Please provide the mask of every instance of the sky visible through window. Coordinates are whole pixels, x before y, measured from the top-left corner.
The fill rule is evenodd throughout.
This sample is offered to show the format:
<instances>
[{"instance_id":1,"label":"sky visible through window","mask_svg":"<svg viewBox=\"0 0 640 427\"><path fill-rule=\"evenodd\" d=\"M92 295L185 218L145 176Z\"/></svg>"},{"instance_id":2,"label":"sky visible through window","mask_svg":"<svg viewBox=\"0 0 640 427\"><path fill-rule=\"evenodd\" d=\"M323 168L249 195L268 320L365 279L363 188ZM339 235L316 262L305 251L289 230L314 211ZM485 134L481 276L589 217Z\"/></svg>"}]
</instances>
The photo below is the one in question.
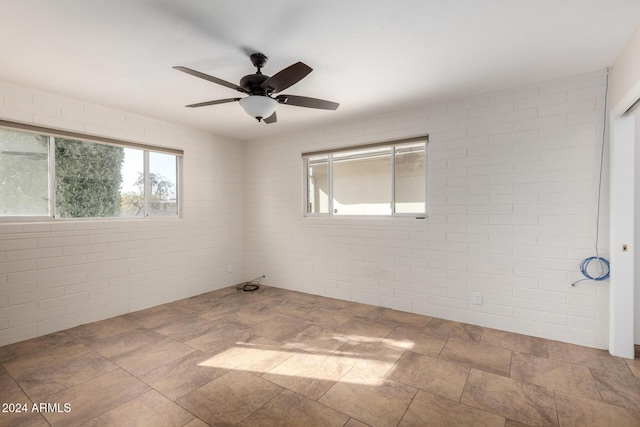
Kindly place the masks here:
<instances>
[{"instance_id":1,"label":"sky visible through window","mask_svg":"<svg viewBox=\"0 0 640 427\"><path fill-rule=\"evenodd\" d=\"M143 172L143 151L135 149L125 148L124 151L125 155L122 169L122 181L120 189L121 193L132 192L137 192L138 188L135 183Z\"/></svg>"},{"instance_id":2,"label":"sky visible through window","mask_svg":"<svg viewBox=\"0 0 640 427\"><path fill-rule=\"evenodd\" d=\"M143 155L143 151L138 149L124 148L125 155L122 170L122 183L120 188L121 193L132 192L137 192L139 189L135 184L138 179L143 172L144 166ZM165 178L175 179L176 171L176 157L172 155L167 155L160 153L150 152L150 163L152 164L153 172L157 173Z\"/></svg>"}]
</instances>

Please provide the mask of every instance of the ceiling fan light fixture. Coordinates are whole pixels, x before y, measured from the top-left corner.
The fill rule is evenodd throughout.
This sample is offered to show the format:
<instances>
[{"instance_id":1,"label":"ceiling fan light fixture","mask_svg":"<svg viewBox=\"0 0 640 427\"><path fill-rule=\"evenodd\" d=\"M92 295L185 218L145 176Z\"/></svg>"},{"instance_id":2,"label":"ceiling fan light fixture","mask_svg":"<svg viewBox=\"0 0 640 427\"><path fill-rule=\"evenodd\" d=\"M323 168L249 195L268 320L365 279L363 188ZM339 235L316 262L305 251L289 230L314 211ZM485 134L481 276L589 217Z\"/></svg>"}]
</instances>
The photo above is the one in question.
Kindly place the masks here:
<instances>
[{"instance_id":1,"label":"ceiling fan light fixture","mask_svg":"<svg viewBox=\"0 0 640 427\"><path fill-rule=\"evenodd\" d=\"M260 121L271 116L275 112L278 102L274 99L267 96L259 95L251 95L239 100L239 102L243 109L251 116Z\"/></svg>"}]
</instances>

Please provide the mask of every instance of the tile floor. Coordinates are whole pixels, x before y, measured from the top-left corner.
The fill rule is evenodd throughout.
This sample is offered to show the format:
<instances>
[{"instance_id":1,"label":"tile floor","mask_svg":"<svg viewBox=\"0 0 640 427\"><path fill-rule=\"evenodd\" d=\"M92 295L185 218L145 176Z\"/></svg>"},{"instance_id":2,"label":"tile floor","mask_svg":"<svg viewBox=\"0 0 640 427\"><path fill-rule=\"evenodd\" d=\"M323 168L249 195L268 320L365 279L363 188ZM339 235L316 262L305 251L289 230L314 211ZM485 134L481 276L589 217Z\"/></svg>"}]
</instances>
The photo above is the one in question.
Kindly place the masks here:
<instances>
[{"instance_id":1,"label":"tile floor","mask_svg":"<svg viewBox=\"0 0 640 427\"><path fill-rule=\"evenodd\" d=\"M308 295L264 286L254 293L225 289L0 348L0 426L244 426L541 426L640 426L640 359L628 360L612 357L605 351L365 305Z\"/></svg>"}]
</instances>

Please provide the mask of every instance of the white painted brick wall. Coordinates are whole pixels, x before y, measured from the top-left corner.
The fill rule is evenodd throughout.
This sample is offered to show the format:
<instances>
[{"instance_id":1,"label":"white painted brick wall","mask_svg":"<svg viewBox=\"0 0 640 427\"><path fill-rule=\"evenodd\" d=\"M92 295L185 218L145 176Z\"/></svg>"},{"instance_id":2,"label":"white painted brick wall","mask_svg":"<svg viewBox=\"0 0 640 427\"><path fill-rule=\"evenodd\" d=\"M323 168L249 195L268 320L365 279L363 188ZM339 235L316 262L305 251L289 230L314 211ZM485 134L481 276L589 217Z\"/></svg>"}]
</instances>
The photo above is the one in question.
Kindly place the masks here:
<instances>
[{"instance_id":1,"label":"white painted brick wall","mask_svg":"<svg viewBox=\"0 0 640 427\"><path fill-rule=\"evenodd\" d=\"M452 102L249 142L246 146L245 170L246 194L246 247L248 276L266 275L266 284L305 292L361 302L600 348L607 348L608 282L582 282L574 288L568 284L581 277L578 265L583 258L594 255L596 201L605 75L602 71ZM425 133L430 135L428 167L428 220L393 219L303 218L301 152L413 136ZM608 190L606 169L600 233L600 255L608 256ZM483 293L483 305L472 305L471 292Z\"/></svg>"},{"instance_id":2,"label":"white painted brick wall","mask_svg":"<svg viewBox=\"0 0 640 427\"><path fill-rule=\"evenodd\" d=\"M242 143L115 110L0 82L0 118L44 125L184 149L184 218L179 220L128 221L65 221L45 223L0 224L0 345L193 295L265 273L271 285L603 348L607 346L608 284L584 282L572 289L568 283L580 278L578 262L593 253L597 174L604 88L603 71L434 106L429 106L249 143L245 152ZM301 152L417 135L429 132L429 218L425 220L392 219L302 218ZM608 209L603 205L600 251L605 257L608 243ZM483 306L471 305L471 292L483 292ZM236 265L233 275L225 271L229 263ZM245 247L249 266L244 268Z\"/></svg>"},{"instance_id":3,"label":"white painted brick wall","mask_svg":"<svg viewBox=\"0 0 640 427\"><path fill-rule=\"evenodd\" d=\"M0 223L0 346L44 334L183 298L244 281L244 225L241 213L244 207L244 148L241 142L95 105L0 82L0 118L139 142L183 149L183 219L53 221L41 223ZM227 264L234 264L234 273L227 273Z\"/></svg>"}]
</instances>

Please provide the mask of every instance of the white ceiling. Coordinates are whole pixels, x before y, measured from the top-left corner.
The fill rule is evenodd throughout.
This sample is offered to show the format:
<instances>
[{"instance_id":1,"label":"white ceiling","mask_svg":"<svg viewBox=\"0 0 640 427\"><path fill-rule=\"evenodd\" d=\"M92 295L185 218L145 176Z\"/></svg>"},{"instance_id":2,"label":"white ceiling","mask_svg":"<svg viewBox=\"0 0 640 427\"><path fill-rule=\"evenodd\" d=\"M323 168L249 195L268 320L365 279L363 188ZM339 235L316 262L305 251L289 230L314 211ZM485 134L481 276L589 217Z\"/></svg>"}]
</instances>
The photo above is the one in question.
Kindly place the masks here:
<instances>
[{"instance_id":1,"label":"white ceiling","mask_svg":"<svg viewBox=\"0 0 640 427\"><path fill-rule=\"evenodd\" d=\"M640 0L312 0L0 0L0 79L86 101L245 140L382 113L603 69L612 64L635 28L640 24ZM311 66L315 71L284 93L328 99L342 104L336 112L279 105L277 123L267 125L249 117L236 102L189 110L185 104L239 96L238 92L174 70L172 66L183 65L237 84L241 76L255 72L247 55L258 50L271 58L262 72L270 75L299 60Z\"/></svg>"}]
</instances>

